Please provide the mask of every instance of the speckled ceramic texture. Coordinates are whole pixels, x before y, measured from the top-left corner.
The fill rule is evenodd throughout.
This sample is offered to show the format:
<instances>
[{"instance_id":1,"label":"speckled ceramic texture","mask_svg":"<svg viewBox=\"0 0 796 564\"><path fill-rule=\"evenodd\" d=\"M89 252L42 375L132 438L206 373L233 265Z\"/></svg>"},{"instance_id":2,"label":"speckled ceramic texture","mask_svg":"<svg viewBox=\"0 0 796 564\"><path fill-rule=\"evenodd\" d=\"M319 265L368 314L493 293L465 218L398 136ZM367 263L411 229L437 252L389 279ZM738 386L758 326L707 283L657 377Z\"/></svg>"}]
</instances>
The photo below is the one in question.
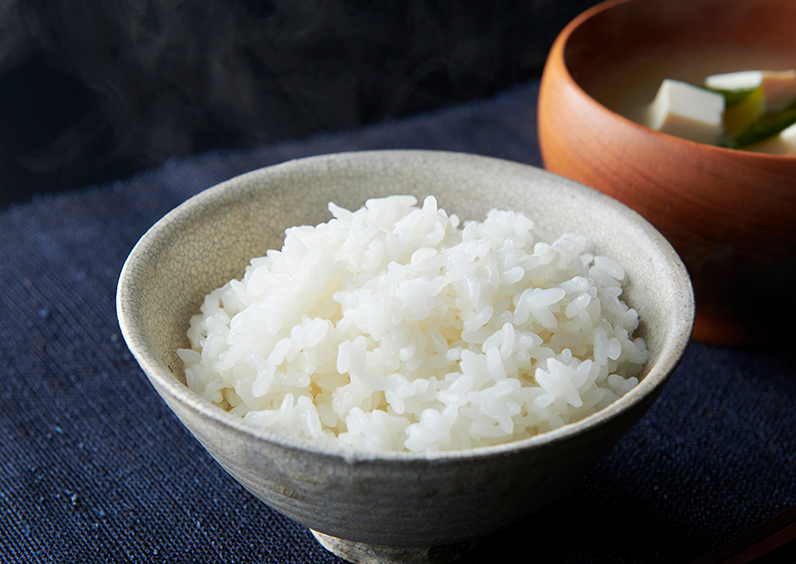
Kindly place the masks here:
<instances>
[{"instance_id":1,"label":"speckled ceramic texture","mask_svg":"<svg viewBox=\"0 0 796 564\"><path fill-rule=\"evenodd\" d=\"M133 250L121 273L117 298L118 318L127 344L159 394L201 444L243 486L274 509L323 534L364 543L398 547L434 546L474 539L541 508L573 485L648 411L684 352L692 329L694 310L692 288L683 265L667 241L636 213L608 197L573 182L532 167L494 159L454 153L413 151L381 151L337 154L292 161L237 177L199 194L172 211L147 232ZM639 385L608 408L579 422L533 438L499 446L425 456L407 453L374 453L336 450L281 436L245 423L187 390L176 348L189 346L185 331L206 294L234 277L240 279L249 260L281 245L286 227L329 221L328 201L356 210L369 198L396 194L435 195L440 206L464 219L482 219L492 207L524 211L553 236L572 231L587 235L595 251L611 256L626 269L629 280L624 298L641 313L641 333L652 355Z\"/></svg>"}]
</instances>

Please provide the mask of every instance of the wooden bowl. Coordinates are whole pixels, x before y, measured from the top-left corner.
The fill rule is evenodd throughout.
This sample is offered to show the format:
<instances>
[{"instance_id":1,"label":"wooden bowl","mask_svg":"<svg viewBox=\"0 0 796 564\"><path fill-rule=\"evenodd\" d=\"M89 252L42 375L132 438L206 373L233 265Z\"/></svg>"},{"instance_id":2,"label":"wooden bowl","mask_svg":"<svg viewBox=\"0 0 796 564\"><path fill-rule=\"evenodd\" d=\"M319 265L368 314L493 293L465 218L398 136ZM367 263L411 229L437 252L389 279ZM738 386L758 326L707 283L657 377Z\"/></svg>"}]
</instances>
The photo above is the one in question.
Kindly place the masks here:
<instances>
[{"instance_id":1,"label":"wooden bowl","mask_svg":"<svg viewBox=\"0 0 796 564\"><path fill-rule=\"evenodd\" d=\"M665 73L680 72L674 79L697 80L700 69L689 70L685 64L728 50L732 60L719 59L707 74L783 65L796 69L796 4L793 0L612 0L596 6L575 19L560 34L551 51L543 74L539 102L539 136L545 168L597 189L632 207L657 227L679 252L691 275L698 304L694 338L722 344L741 344L784 339L793 335L788 318L796 313L796 300L790 298L796 273L796 157L747 152L700 144L661 133L638 124L609 109L619 96L629 96L635 81L665 78ZM660 82L631 93L652 100Z\"/></svg>"}]
</instances>

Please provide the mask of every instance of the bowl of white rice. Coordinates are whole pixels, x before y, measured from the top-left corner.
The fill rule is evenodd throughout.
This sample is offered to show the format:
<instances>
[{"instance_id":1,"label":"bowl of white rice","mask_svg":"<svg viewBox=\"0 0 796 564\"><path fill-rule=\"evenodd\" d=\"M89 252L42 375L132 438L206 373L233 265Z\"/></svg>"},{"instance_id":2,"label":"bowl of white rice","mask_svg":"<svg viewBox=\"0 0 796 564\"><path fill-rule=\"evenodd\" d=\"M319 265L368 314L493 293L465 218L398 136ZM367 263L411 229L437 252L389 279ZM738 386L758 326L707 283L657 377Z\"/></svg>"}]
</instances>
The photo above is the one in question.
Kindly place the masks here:
<instances>
[{"instance_id":1,"label":"bowl of white rice","mask_svg":"<svg viewBox=\"0 0 796 564\"><path fill-rule=\"evenodd\" d=\"M533 167L474 155L421 151L378 151L329 155L296 160L236 177L189 199L153 226L133 249L120 276L117 297L118 318L126 342L153 385L178 418L232 477L269 506L309 528L326 548L354 562L438 562L451 560L468 550L478 538L544 507L573 486L650 408L683 355L694 323L693 293L686 269L668 242L638 214L601 193Z\"/></svg>"}]
</instances>

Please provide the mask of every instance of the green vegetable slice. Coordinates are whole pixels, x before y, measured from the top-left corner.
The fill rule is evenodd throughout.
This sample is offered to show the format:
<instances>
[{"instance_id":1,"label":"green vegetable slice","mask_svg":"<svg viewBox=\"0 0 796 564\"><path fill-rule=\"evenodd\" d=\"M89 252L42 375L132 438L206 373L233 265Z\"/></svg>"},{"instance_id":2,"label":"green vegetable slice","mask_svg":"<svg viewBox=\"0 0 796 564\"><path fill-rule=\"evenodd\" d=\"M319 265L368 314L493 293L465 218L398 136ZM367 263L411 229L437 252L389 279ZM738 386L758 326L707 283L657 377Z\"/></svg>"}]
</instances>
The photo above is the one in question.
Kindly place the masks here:
<instances>
[{"instance_id":1,"label":"green vegetable slice","mask_svg":"<svg viewBox=\"0 0 796 564\"><path fill-rule=\"evenodd\" d=\"M722 95L725 100L725 109L730 108L742 102L750 95L760 88L760 86L746 89L729 90L714 88L701 84L691 84L695 87Z\"/></svg>"},{"instance_id":2,"label":"green vegetable slice","mask_svg":"<svg viewBox=\"0 0 796 564\"><path fill-rule=\"evenodd\" d=\"M741 132L721 145L723 146L735 149L741 148L761 142L776 135L796 122L796 103L791 103L789 106L782 110L776 112L764 113Z\"/></svg>"}]
</instances>

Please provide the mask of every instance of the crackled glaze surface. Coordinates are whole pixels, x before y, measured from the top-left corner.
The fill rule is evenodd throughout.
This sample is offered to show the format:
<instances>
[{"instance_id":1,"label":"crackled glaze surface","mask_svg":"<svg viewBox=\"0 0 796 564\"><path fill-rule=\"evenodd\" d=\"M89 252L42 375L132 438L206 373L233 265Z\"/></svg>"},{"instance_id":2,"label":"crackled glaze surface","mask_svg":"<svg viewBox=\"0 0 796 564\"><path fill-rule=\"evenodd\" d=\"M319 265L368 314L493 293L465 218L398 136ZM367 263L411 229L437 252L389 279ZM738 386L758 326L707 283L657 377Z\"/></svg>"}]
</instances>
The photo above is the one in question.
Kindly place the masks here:
<instances>
[{"instance_id":1,"label":"crackled glaze surface","mask_svg":"<svg viewBox=\"0 0 796 564\"><path fill-rule=\"evenodd\" d=\"M667 242L640 216L600 193L535 168L499 160L454 153L411 151L387 151L330 155L299 160L246 174L203 192L172 211L145 234L128 259L120 278L116 302L124 339L156 389L190 431L234 478L273 508L321 533L362 543L399 547L423 547L467 541L514 521L566 491L648 410L683 354L693 324L693 299L689 279L681 262ZM612 256L629 274L626 300L641 313L641 332L653 354L640 385L609 408L582 421L531 439L489 448L427 456L402 453L377 454L331 450L249 426L193 394L186 387L176 349L187 344L186 329L206 293L232 278L241 276L249 260L281 245L286 227L329 220L328 201L356 210L369 198L393 194L436 195L440 206L464 219L482 219L492 207L523 211L554 236L566 231L582 232L593 242L595 251Z\"/></svg>"}]
</instances>

